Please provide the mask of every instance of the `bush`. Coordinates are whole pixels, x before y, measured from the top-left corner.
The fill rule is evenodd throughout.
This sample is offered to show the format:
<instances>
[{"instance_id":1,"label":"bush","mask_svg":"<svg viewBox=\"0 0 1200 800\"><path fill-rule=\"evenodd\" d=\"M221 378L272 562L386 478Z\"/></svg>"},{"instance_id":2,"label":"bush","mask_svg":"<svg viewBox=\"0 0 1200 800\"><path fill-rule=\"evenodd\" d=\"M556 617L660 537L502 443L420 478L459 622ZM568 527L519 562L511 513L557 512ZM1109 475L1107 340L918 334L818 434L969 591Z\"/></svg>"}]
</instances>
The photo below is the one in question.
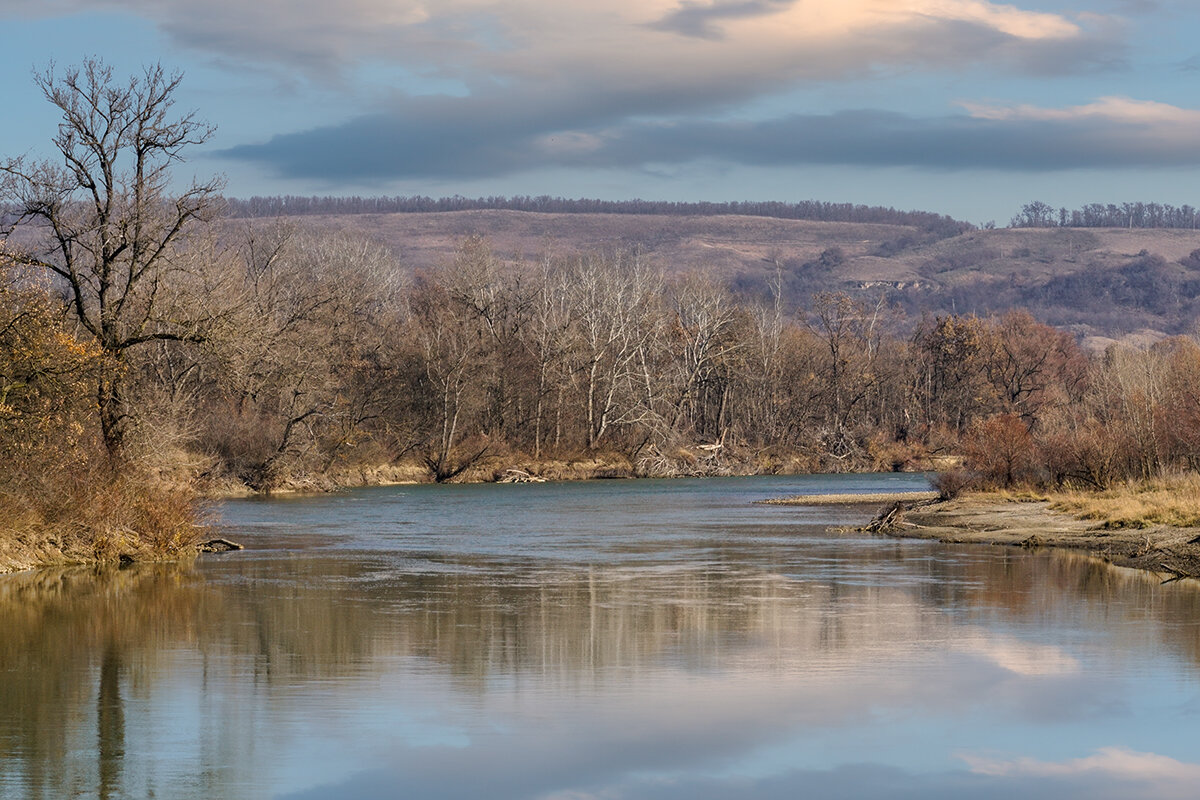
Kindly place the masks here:
<instances>
[{"instance_id":1,"label":"bush","mask_svg":"<svg viewBox=\"0 0 1200 800\"><path fill-rule=\"evenodd\" d=\"M964 442L964 450L968 466L977 476L983 486L1005 488L1028 482L1034 479L1039 458L1038 448L1025 422L1013 414L1000 414L972 425Z\"/></svg>"},{"instance_id":2,"label":"bush","mask_svg":"<svg viewBox=\"0 0 1200 800\"><path fill-rule=\"evenodd\" d=\"M63 324L57 301L46 288L26 281L15 269L0 262L0 459L5 465L0 471L0 570L57 561L87 561L171 557L194 545L200 532L190 488L157 479L155 472L135 463L112 460L103 444L95 408L95 385L101 370L109 368L95 348L77 340Z\"/></svg>"},{"instance_id":3,"label":"bush","mask_svg":"<svg viewBox=\"0 0 1200 800\"><path fill-rule=\"evenodd\" d=\"M954 499L960 495L963 491L971 487L974 477L970 472L960 467L939 473L931 480L932 487L939 493L939 499L946 501Z\"/></svg>"}]
</instances>

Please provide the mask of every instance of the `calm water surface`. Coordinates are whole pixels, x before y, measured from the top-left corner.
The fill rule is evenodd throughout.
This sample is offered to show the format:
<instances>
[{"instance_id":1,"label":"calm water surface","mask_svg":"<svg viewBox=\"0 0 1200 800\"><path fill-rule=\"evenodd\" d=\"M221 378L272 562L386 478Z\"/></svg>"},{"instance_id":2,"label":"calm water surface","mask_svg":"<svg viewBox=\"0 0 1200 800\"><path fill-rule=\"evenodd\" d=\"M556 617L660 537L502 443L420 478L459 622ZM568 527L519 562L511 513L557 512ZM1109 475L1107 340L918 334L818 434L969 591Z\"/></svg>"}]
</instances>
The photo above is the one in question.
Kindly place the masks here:
<instances>
[{"instance_id":1,"label":"calm water surface","mask_svg":"<svg viewBox=\"0 0 1200 800\"><path fill-rule=\"evenodd\" d=\"M0 579L0 797L5 798L657 798L989 797L1194 798L1200 790L1200 586L1111 568L1077 555L893 540L830 532L828 526L862 523L863 510L751 505L756 499L808 491L872 491L921 486L920 476L828 476L494 486L394 487L317 498L224 502L216 511L244 552L202 557L192 564L23 574Z\"/></svg>"}]
</instances>

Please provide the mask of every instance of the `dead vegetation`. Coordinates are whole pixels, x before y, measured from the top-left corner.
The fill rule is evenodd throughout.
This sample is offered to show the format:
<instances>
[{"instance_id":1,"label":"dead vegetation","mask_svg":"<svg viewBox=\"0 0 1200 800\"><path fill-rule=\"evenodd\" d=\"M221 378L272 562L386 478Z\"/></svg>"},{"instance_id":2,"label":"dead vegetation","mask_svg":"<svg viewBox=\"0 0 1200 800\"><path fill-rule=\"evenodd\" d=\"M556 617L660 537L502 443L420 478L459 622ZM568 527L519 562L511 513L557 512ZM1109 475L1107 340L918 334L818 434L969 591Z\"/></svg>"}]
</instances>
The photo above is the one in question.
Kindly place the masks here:
<instances>
[{"instance_id":1,"label":"dead vegetation","mask_svg":"<svg viewBox=\"0 0 1200 800\"><path fill-rule=\"evenodd\" d=\"M907 511L901 524L884 533L899 537L932 539L948 543L972 543L1030 548L1053 547L1081 550L1116 565L1141 569L1167 576L1166 581L1200 577L1200 528L1157 524L1144 528L1110 528L1053 506L1053 500L1037 498L1028 493L971 492L951 501L945 501Z\"/></svg>"},{"instance_id":2,"label":"dead vegetation","mask_svg":"<svg viewBox=\"0 0 1200 800\"><path fill-rule=\"evenodd\" d=\"M1123 483L1100 491L1068 491L1052 492L1045 495L1052 509L1066 512L1080 519L1093 521L1104 529L1144 529L1156 526L1170 526L1180 528L1200 527L1200 476L1193 473L1168 475L1150 480Z\"/></svg>"}]
</instances>

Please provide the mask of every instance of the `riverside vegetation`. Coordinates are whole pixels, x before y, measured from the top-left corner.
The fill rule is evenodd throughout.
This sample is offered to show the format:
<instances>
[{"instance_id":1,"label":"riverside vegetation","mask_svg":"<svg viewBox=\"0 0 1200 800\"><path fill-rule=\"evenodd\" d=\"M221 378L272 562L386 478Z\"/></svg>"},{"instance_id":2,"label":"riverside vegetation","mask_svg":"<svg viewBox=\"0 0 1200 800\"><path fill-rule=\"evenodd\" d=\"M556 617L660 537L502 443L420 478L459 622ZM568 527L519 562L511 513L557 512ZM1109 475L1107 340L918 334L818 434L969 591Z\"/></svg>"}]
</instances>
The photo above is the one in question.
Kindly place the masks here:
<instances>
[{"instance_id":1,"label":"riverside vegetation","mask_svg":"<svg viewBox=\"0 0 1200 800\"><path fill-rule=\"evenodd\" d=\"M990 317L950 314L907 321L886 299L817 291L799 308L786 301L779 267L767 297L749 297L699 274L669 273L630 250L548 257L535 264L498 257L481 238L467 238L442 267L407 272L388 250L360 237L310 233L283 219L225 220L216 179L171 192L170 168L213 131L189 114L173 115L173 95L180 78L155 67L124 83L98 61L37 79L64 119L54 143L59 161L1 163L4 243L0 267L0 568L63 560L170 557L193 549L201 530L193 502L198 495L234 491L267 492L397 480L489 480L512 469L547 478L649 476L941 468L940 490L951 495L965 487L1100 490L1194 472L1200 464L1200 342L1190 335L1170 338L1148 348L1088 353L1068 334L1019 311Z\"/></svg>"}]
</instances>

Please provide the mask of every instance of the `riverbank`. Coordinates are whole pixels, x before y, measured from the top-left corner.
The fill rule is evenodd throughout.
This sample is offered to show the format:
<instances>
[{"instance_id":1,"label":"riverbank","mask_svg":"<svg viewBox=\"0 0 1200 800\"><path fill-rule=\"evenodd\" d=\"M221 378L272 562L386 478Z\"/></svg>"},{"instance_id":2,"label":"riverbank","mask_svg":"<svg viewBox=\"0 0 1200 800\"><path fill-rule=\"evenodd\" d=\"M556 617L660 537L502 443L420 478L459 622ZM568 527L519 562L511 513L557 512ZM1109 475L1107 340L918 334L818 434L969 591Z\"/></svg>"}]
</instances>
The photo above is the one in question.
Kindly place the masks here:
<instances>
[{"instance_id":1,"label":"riverbank","mask_svg":"<svg viewBox=\"0 0 1200 800\"><path fill-rule=\"evenodd\" d=\"M1140 528L1114 528L1094 519L1084 519L1054 507L1055 503L1047 499L1023 499L987 493L971 493L949 501L923 503L907 509L881 533L894 537L928 539L949 543L969 543L1027 547L1057 547L1081 550L1119 566L1142 569L1174 577L1200 577L1200 527L1179 527L1159 524Z\"/></svg>"},{"instance_id":2,"label":"riverbank","mask_svg":"<svg viewBox=\"0 0 1200 800\"><path fill-rule=\"evenodd\" d=\"M148 503L137 496L154 488L149 480L125 480L121 493L98 491L77 502L31 513L10 511L4 520L5 507L0 504L0 574L45 567L128 561L169 561L194 556L203 542L216 533L206 526L203 514L195 515L195 500L207 502L249 497L321 495L357 488L434 483L427 465L413 461L385 464L336 466L319 473L297 473L266 489L255 489L230 474L211 475L189 487L181 482L169 492L179 498L171 503ZM584 481L611 479L715 477L791 474L821 474L810 465L791 458L697 456L690 461L682 456L666 465L659 463L634 462L619 453L599 453L586 458L533 460L506 455L482 460L454 478L454 483L504 483ZM879 502L880 498L855 498L854 502ZM129 520L130 509L140 512Z\"/></svg>"},{"instance_id":3,"label":"riverbank","mask_svg":"<svg viewBox=\"0 0 1200 800\"><path fill-rule=\"evenodd\" d=\"M804 506L882 504L927 502L937 499L938 493L934 491L906 491L904 492L816 494L801 495L763 500L758 502L767 505L789 505Z\"/></svg>"},{"instance_id":4,"label":"riverbank","mask_svg":"<svg viewBox=\"0 0 1200 800\"><path fill-rule=\"evenodd\" d=\"M832 474L842 472L858 474L883 473L890 471L878 465L864 465L828 464L791 454L741 452L731 447L726 454L681 448L671 458L645 457L632 460L622 453L603 452L572 458L529 458L511 454L485 458L465 469L448 482L457 484L472 483L548 482L603 480L607 479L676 478ZM335 465L319 473L298 473L281 478L267 489L256 489L229 474L207 478L199 487L200 495L210 499L295 494L320 494L356 488L435 483L433 475L426 463L411 460L384 464ZM931 461L915 461L904 468L906 472L934 471L940 465Z\"/></svg>"}]
</instances>

